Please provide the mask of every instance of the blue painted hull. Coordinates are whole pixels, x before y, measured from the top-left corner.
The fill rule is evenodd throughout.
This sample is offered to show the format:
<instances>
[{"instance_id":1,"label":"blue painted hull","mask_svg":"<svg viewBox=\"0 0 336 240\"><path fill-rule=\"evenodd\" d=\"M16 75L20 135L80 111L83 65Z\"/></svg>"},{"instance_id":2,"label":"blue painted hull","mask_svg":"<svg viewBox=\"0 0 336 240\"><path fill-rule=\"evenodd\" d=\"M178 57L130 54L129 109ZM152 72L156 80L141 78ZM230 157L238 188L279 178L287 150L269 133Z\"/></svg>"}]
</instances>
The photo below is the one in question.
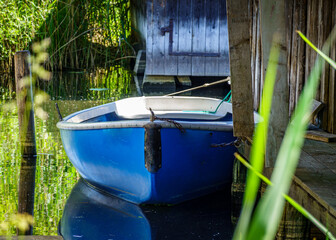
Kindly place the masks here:
<instances>
[{"instance_id":1,"label":"blue painted hull","mask_svg":"<svg viewBox=\"0 0 336 240\"><path fill-rule=\"evenodd\" d=\"M123 199L136 203L162 203L173 204L188 200L214 191L231 182L232 177L233 153L236 147L230 146L219 148L211 147L212 144L234 141L232 131L219 131L188 129L183 134L177 128L161 128L162 156L162 167L155 173L151 173L145 168L144 145L145 129L138 127L130 128L115 128L76 130L61 129L61 137L67 154L75 167L83 178L95 186Z\"/></svg>"}]
</instances>

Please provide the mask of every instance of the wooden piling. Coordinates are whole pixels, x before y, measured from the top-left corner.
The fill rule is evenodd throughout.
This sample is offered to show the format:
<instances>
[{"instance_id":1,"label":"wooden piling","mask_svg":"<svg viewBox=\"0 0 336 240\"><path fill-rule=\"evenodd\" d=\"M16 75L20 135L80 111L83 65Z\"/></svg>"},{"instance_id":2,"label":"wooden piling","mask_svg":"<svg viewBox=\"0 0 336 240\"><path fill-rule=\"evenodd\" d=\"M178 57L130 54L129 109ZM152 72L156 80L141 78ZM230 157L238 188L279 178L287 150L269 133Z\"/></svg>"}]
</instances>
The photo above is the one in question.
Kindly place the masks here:
<instances>
[{"instance_id":1,"label":"wooden piling","mask_svg":"<svg viewBox=\"0 0 336 240\"><path fill-rule=\"evenodd\" d=\"M253 102L252 93L252 81L251 62L250 39L250 19L248 5L248 0L227 0L227 15L230 51L230 66L231 78L232 100L233 122L233 128L234 136L240 137L252 136L254 129Z\"/></svg>"},{"instance_id":2,"label":"wooden piling","mask_svg":"<svg viewBox=\"0 0 336 240\"><path fill-rule=\"evenodd\" d=\"M260 1L261 13L262 45L264 73L265 72L270 58L271 46L273 44L279 48L279 54L276 78L274 88L272 102L272 107L269 120L267 145L265 167L273 167L286 129L288 124L289 118L288 68L287 64L288 62L288 54L287 37L289 21L286 10L288 9L288 3L284 1L268 0L269 1L264 0Z\"/></svg>"},{"instance_id":3,"label":"wooden piling","mask_svg":"<svg viewBox=\"0 0 336 240\"><path fill-rule=\"evenodd\" d=\"M247 168L237 159L234 160L233 169L233 176L231 188L231 220L232 224L236 225L238 222L243 203L243 199L245 191L246 184ZM241 144L239 148L238 146L238 152L246 159L250 158L249 157L251 148L251 144L248 140L244 140L242 146Z\"/></svg>"},{"instance_id":4,"label":"wooden piling","mask_svg":"<svg viewBox=\"0 0 336 240\"><path fill-rule=\"evenodd\" d=\"M240 214L242 208L243 200L246 184L246 175L247 171L246 167L238 160L236 159L234 160L233 171L233 179L231 187L231 220L232 224L236 225L238 222Z\"/></svg>"},{"instance_id":5,"label":"wooden piling","mask_svg":"<svg viewBox=\"0 0 336 240\"><path fill-rule=\"evenodd\" d=\"M16 91L18 111L19 127L21 150L22 157L21 162L19 186L18 207L18 213L26 213L33 216L34 210L34 196L35 180L36 158L36 151L35 130L34 121L33 102L32 89L30 77L30 67L27 60L30 54L29 51L19 51L14 55L15 71ZM32 235L33 231L32 226L27 231L23 232L19 231L19 234L24 235Z\"/></svg>"}]
</instances>

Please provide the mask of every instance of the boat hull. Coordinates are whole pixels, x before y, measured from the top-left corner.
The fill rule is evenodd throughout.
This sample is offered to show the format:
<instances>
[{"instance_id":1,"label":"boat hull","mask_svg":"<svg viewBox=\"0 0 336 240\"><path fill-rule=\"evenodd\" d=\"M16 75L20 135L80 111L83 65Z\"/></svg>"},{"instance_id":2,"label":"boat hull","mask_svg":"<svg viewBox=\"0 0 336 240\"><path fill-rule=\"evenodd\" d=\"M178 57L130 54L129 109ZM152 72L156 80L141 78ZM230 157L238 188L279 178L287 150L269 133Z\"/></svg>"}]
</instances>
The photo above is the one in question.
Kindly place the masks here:
<instances>
[{"instance_id":1,"label":"boat hull","mask_svg":"<svg viewBox=\"0 0 336 240\"><path fill-rule=\"evenodd\" d=\"M82 177L93 185L105 191L121 198L138 204L143 203L157 203L176 204L217 190L230 183L232 179L232 171L234 146L218 147L212 147L213 144L234 142L233 131L220 131L189 129L183 132L176 128L161 128L162 165L158 171L154 173L149 172L145 166L145 155L144 151L145 129L140 127L126 127L124 128L84 129L79 130L61 129L61 135L64 147L69 158Z\"/></svg>"}]
</instances>

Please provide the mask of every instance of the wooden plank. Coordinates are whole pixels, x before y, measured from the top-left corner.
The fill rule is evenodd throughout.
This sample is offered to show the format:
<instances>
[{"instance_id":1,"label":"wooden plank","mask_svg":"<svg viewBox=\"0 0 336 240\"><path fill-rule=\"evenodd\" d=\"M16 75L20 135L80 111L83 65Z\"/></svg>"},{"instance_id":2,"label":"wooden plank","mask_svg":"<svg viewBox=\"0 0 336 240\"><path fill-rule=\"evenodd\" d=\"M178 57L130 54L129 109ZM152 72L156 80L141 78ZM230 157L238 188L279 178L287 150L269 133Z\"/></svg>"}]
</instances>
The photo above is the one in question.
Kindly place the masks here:
<instances>
[{"instance_id":1,"label":"wooden plank","mask_svg":"<svg viewBox=\"0 0 336 240\"><path fill-rule=\"evenodd\" d=\"M258 101L256 98L256 97L258 90L257 85L256 87L255 74L256 55L257 29L256 31L257 27L256 21L257 23L256 14L257 10L255 4L255 0L250 0L249 3L251 7L250 14L251 14L250 29L250 35L251 42L250 40L251 50L251 65L252 85L252 94L254 98L254 109L255 107L255 106Z\"/></svg>"},{"instance_id":2,"label":"wooden plank","mask_svg":"<svg viewBox=\"0 0 336 240\"><path fill-rule=\"evenodd\" d=\"M192 35L191 31L192 27L192 4L191 0L179 0L178 13L178 51L183 52L191 52L192 39ZM191 75L191 56L178 56L178 75L183 75L187 76Z\"/></svg>"},{"instance_id":3,"label":"wooden plank","mask_svg":"<svg viewBox=\"0 0 336 240\"><path fill-rule=\"evenodd\" d=\"M332 166L328 166L328 162L332 161L334 164L336 161L336 143L326 143L310 140L306 140L302 150L299 163L288 194L292 198L307 210L324 225L327 226L329 231L335 236L336 234L336 190L335 186L336 178L336 171L332 171ZM270 177L273 169L271 168L265 168L264 173L267 177Z\"/></svg>"},{"instance_id":4,"label":"wooden plank","mask_svg":"<svg viewBox=\"0 0 336 240\"><path fill-rule=\"evenodd\" d=\"M289 195L307 210L324 225L327 226L331 233L334 235L336 234L336 216L335 205L332 201L328 196L328 191L333 189L324 188L322 195L316 193L311 187L311 185L321 184L321 176L315 175L311 175L307 172L298 173L299 176L294 176L292 185L289 191ZM300 180L306 175L311 177L311 178ZM315 183L310 180L314 179Z\"/></svg>"},{"instance_id":5,"label":"wooden plank","mask_svg":"<svg viewBox=\"0 0 336 240\"><path fill-rule=\"evenodd\" d=\"M151 94L152 92L157 94L158 93L168 93L175 92L176 89L174 76L163 76L149 75L145 75L143 81L143 83L142 88L144 93Z\"/></svg>"},{"instance_id":6,"label":"wooden plank","mask_svg":"<svg viewBox=\"0 0 336 240\"><path fill-rule=\"evenodd\" d=\"M297 71L298 49L298 34L294 31L290 31L291 35L291 59L289 69L290 73L289 80L289 112L290 116L291 116L293 112L296 105L296 91L297 83L296 85L297 79ZM299 17L300 10L298 7L297 0L293 1L293 16L292 21L293 29L297 29L298 24L300 20Z\"/></svg>"},{"instance_id":7,"label":"wooden plank","mask_svg":"<svg viewBox=\"0 0 336 240\"><path fill-rule=\"evenodd\" d=\"M219 3L219 46L220 56L218 59L218 75L221 76L229 76L230 74L229 50L228 29L227 19L226 12L226 0L220 0Z\"/></svg>"},{"instance_id":8,"label":"wooden plank","mask_svg":"<svg viewBox=\"0 0 336 240\"><path fill-rule=\"evenodd\" d=\"M335 119L336 115L335 106L335 92L336 84L335 86L336 76L334 68L330 68L329 82L328 103L328 132L332 133L336 133L336 123ZM336 2L332 0L332 7L331 7L333 14L331 15L332 17L332 26L336 26L336 18L335 14L336 10ZM334 43L331 48L330 58L335 59L336 57L336 48Z\"/></svg>"},{"instance_id":9,"label":"wooden plank","mask_svg":"<svg viewBox=\"0 0 336 240\"><path fill-rule=\"evenodd\" d=\"M177 81L178 81L180 85L185 86L190 86L192 85L191 80L189 76L177 76Z\"/></svg>"},{"instance_id":10,"label":"wooden plank","mask_svg":"<svg viewBox=\"0 0 336 240\"><path fill-rule=\"evenodd\" d=\"M298 56L297 57L296 84L295 103L297 103L302 90L305 79L305 45L304 41L300 38L298 38L297 47L297 52ZM296 0L297 5L297 9L299 9L299 18L297 24L297 29L304 33L306 32L306 18L307 4L307 0Z\"/></svg>"},{"instance_id":11,"label":"wooden plank","mask_svg":"<svg viewBox=\"0 0 336 240\"><path fill-rule=\"evenodd\" d=\"M166 16L166 0L153 0L153 7L154 11L153 14L154 18L153 21L153 30L152 28L153 36L152 56L153 60L152 65L153 66L152 73L154 75L165 75L165 56L167 49L165 49L165 36L161 36L161 28L166 26L167 25ZM170 34L166 34L164 35L168 35Z\"/></svg>"},{"instance_id":12,"label":"wooden plank","mask_svg":"<svg viewBox=\"0 0 336 240\"><path fill-rule=\"evenodd\" d=\"M193 0L193 12L192 33L193 34L192 41L192 48L193 52L205 52L206 33L205 30L206 29L205 14L206 4L205 6L206 1L204 0ZM192 75L195 76L204 76L205 74L205 61L204 57L197 56L193 56L192 59Z\"/></svg>"},{"instance_id":13,"label":"wooden plank","mask_svg":"<svg viewBox=\"0 0 336 240\"><path fill-rule=\"evenodd\" d=\"M326 1L320 1L319 8L319 14L321 22L319 20L319 31L318 35L322 37L319 37L319 44L318 42L320 49L321 49L328 36L331 31L332 28L331 23L332 18L330 17L332 13L331 10L331 2L328 0L324 0ZM330 68L329 64L326 64L323 71L321 76L320 91L320 101L325 104L329 103L328 102L329 94L329 82ZM322 129L326 130L327 129L328 121L328 109L324 107L322 115Z\"/></svg>"},{"instance_id":14,"label":"wooden plank","mask_svg":"<svg viewBox=\"0 0 336 240\"><path fill-rule=\"evenodd\" d=\"M165 35L165 47L164 45L165 53L165 74L168 75L176 76L177 74L177 56L173 56L168 54L169 42L169 35L167 32ZM166 25L168 26L170 18L171 19L173 19L174 28L173 30L173 41L175 40L174 39L178 39L178 28L175 26L178 26L177 15L176 16L178 6L177 5L177 1L166 1L166 7L167 11L166 16ZM177 52L177 44L173 44L173 52Z\"/></svg>"},{"instance_id":15,"label":"wooden plank","mask_svg":"<svg viewBox=\"0 0 336 240\"><path fill-rule=\"evenodd\" d=\"M149 75L153 74L153 36L154 16L154 2L152 1L148 1L146 2L147 6L147 31L146 50L146 66L145 75Z\"/></svg>"},{"instance_id":16,"label":"wooden plank","mask_svg":"<svg viewBox=\"0 0 336 240\"><path fill-rule=\"evenodd\" d=\"M254 127L253 110L252 84L250 42L250 32L248 0L228 0L227 3L228 28L230 49L230 70L231 74L232 102L233 113L234 135L238 137L241 136L252 136Z\"/></svg>"},{"instance_id":17,"label":"wooden plank","mask_svg":"<svg viewBox=\"0 0 336 240\"><path fill-rule=\"evenodd\" d=\"M206 13L206 27L205 32L206 36L205 41L205 52L208 53L217 53L220 51L219 46L219 11L218 0L207 0ZM205 63L205 75L208 76L218 76L218 57L204 57Z\"/></svg>"},{"instance_id":18,"label":"wooden plank","mask_svg":"<svg viewBox=\"0 0 336 240\"><path fill-rule=\"evenodd\" d=\"M270 114L269 127L268 131L269 131L267 143L266 156L266 167L273 167L282 141L285 130L288 124L289 107L288 104L288 73L287 69L288 53L286 37L287 35L288 18L285 12L286 6L285 1L267 0L261 0L261 15L263 58L264 69L268 62L270 50L272 42L277 46L279 46L279 52L278 69L274 88L271 113Z\"/></svg>"},{"instance_id":19,"label":"wooden plank","mask_svg":"<svg viewBox=\"0 0 336 240\"><path fill-rule=\"evenodd\" d=\"M309 140L308 141L306 138L305 143L302 149L305 152L314 157L328 153L329 154L336 155L336 149L331 146L336 143L327 143Z\"/></svg>"},{"instance_id":20,"label":"wooden plank","mask_svg":"<svg viewBox=\"0 0 336 240\"><path fill-rule=\"evenodd\" d=\"M134 66L133 71L135 74L136 75L144 75L146 66L146 52L143 50L139 50L137 54L136 61Z\"/></svg>"},{"instance_id":21,"label":"wooden plank","mask_svg":"<svg viewBox=\"0 0 336 240\"><path fill-rule=\"evenodd\" d=\"M335 134L331 134L323 131L309 130L306 133L305 138L318 141L327 142L335 142L336 140L336 136Z\"/></svg>"},{"instance_id":22,"label":"wooden plank","mask_svg":"<svg viewBox=\"0 0 336 240\"><path fill-rule=\"evenodd\" d=\"M263 70L262 63L261 41L260 19L260 15L259 0L253 0L253 20L254 18L253 34L255 39L253 44L255 48L255 50L252 64L254 69L254 73L253 77L254 81L254 110L258 110L259 108L263 83L262 72L263 74L262 68Z\"/></svg>"},{"instance_id":23,"label":"wooden plank","mask_svg":"<svg viewBox=\"0 0 336 240\"><path fill-rule=\"evenodd\" d=\"M307 11L307 30L306 35L309 40L314 44L318 44L318 37L316 33L318 32L317 26L318 24L318 4L319 0L308 0ZM306 57L305 76L307 80L307 76L308 77L315 62L316 56L316 52L308 45L306 45ZM317 95L317 99L319 99L318 97Z\"/></svg>"},{"instance_id":24,"label":"wooden plank","mask_svg":"<svg viewBox=\"0 0 336 240\"><path fill-rule=\"evenodd\" d=\"M332 171L332 165L328 166L330 162L335 163L336 161L335 155L336 151L334 147L336 143L326 143L310 140L306 140L303 149L300 159L299 165L294 178L293 179L293 183L288 194L292 197L300 204L306 208L309 212L326 226L335 236L336 232L336 190L335 186L336 176L336 171Z\"/></svg>"},{"instance_id":25,"label":"wooden plank","mask_svg":"<svg viewBox=\"0 0 336 240\"><path fill-rule=\"evenodd\" d=\"M288 89L288 93L289 91L288 98L288 103L289 111L290 109L291 102L290 93L291 85L294 85L295 81L295 79L291 79L291 72L292 58L294 58L293 54L292 43L293 45L292 39L293 41L293 23L294 25L293 18L293 12L294 8L295 0L293 1L288 1L286 4L285 14L287 15L287 20L286 20L288 24L286 33L287 35L285 39L286 39L287 51L288 51L287 58L287 69ZM290 115L290 111L289 112L289 117Z\"/></svg>"}]
</instances>

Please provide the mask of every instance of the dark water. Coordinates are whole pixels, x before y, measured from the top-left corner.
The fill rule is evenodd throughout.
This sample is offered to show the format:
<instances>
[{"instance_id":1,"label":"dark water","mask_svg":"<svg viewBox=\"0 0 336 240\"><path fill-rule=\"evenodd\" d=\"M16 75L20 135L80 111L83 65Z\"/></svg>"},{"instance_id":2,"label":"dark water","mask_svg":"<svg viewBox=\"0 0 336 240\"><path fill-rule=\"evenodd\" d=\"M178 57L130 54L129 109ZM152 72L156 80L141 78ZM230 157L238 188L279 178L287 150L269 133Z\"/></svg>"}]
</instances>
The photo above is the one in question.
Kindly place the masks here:
<instances>
[{"instance_id":1,"label":"dark water","mask_svg":"<svg viewBox=\"0 0 336 240\"><path fill-rule=\"evenodd\" d=\"M230 204L230 189L227 188L212 194L174 206L167 206L151 205L139 206L117 198L110 195L105 195L89 186L82 178L73 189L64 208L63 216L60 222L59 229L65 239L115 239L137 239L141 240L154 239L202 239L210 239L232 239L232 230Z\"/></svg>"},{"instance_id":2,"label":"dark water","mask_svg":"<svg viewBox=\"0 0 336 240\"><path fill-rule=\"evenodd\" d=\"M55 73L53 79L47 82L42 81L36 82L39 89L49 94L49 99L44 101L36 110L40 107L49 115L48 119L36 119L35 126L38 151L35 194L34 235L57 235L58 222L65 239L195 239L231 239L233 230L230 220L230 189L174 206L138 206L110 196L106 196L78 181L79 176L65 154L56 124L58 120L54 102L58 103L63 116L84 109L120 99L144 94L135 81L131 72L124 68L115 67L107 70L101 70L94 73L83 72ZM21 158L18 146L18 135L17 112L15 105L8 100L14 96L13 87L0 86L0 151L2 158L0 165L0 199L2 203L0 207L0 222L7 222L16 212L17 186ZM207 88L190 92L183 95L202 96L223 98L229 90L228 85L222 84L212 88ZM15 229L11 228L1 232L1 235L15 234ZM193 79L193 86L204 84L204 79ZM7 113L1 107L8 105L11 110ZM160 93L146 93L146 95L163 94L168 92Z\"/></svg>"}]
</instances>

